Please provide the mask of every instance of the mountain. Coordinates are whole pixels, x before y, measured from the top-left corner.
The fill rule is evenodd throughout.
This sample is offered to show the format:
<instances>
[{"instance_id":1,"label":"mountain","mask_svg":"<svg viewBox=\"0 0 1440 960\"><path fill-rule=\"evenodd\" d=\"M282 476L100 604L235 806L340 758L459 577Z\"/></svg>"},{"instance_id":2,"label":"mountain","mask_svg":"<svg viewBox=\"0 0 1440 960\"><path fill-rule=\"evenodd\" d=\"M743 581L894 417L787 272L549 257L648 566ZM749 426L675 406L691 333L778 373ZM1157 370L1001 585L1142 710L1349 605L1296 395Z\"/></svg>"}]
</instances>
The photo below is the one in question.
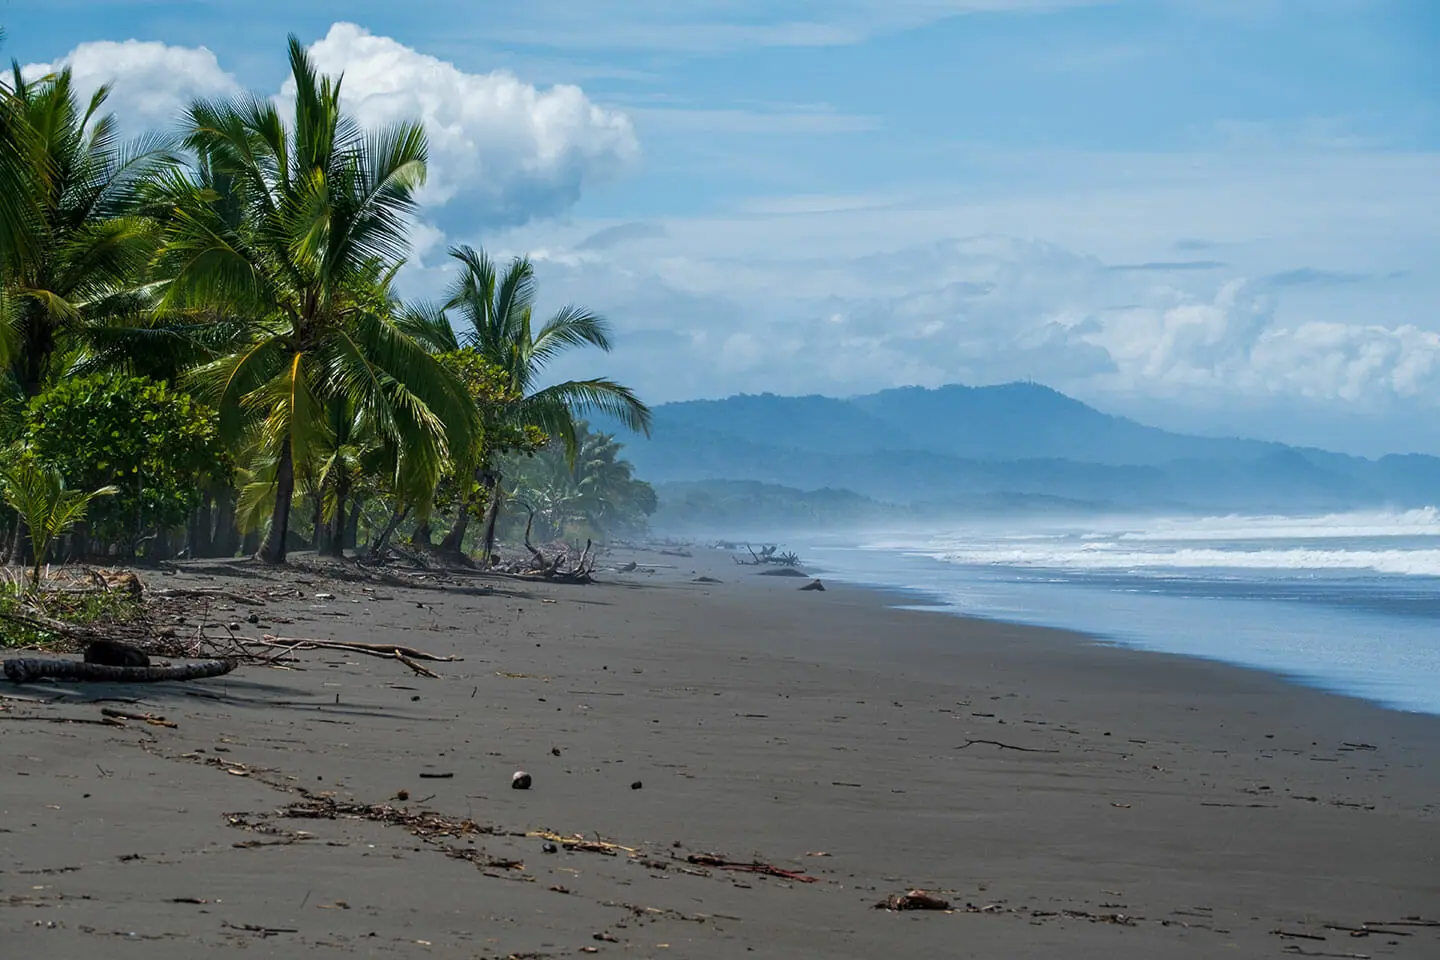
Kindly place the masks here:
<instances>
[{"instance_id":1,"label":"mountain","mask_svg":"<svg viewBox=\"0 0 1440 960\"><path fill-rule=\"evenodd\" d=\"M627 453L642 477L659 484L725 480L777 485L802 490L833 488L896 504L1022 503L1037 497L1086 504L1098 509L1232 510L1286 512L1428 505L1440 500L1440 458L1412 455L1368 459L1265 441L1193 436L1166 431L1105 413L1047 387L1027 382L985 387L900 388L848 399L764 394L666 404L656 408L652 439L627 436ZM625 434L602 420L596 426Z\"/></svg>"}]
</instances>

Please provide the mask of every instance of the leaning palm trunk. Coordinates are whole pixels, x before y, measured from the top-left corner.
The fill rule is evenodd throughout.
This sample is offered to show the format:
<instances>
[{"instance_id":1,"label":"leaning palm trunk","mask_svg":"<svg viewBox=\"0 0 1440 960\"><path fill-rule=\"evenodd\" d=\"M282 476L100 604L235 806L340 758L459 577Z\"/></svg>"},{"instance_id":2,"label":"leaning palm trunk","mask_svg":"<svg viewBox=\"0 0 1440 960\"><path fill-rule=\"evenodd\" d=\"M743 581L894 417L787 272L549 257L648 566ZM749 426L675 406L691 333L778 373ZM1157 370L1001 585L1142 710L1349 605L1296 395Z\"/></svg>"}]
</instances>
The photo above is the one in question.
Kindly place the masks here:
<instances>
[{"instance_id":1,"label":"leaning palm trunk","mask_svg":"<svg viewBox=\"0 0 1440 960\"><path fill-rule=\"evenodd\" d=\"M389 543L395 531L406 518L411 510L407 504L405 507L394 509L388 522L380 534L371 545L369 552L372 559L379 559L389 547Z\"/></svg>"}]
</instances>

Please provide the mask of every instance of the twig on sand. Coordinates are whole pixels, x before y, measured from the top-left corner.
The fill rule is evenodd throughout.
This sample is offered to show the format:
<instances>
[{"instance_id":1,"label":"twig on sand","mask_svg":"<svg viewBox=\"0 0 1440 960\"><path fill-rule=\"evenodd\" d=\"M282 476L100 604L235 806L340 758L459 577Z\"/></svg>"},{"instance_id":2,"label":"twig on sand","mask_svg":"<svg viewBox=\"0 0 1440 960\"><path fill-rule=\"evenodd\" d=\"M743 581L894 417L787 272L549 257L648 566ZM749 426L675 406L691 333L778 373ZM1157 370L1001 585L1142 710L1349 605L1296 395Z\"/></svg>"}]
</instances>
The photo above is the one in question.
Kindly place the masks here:
<instances>
[{"instance_id":1,"label":"twig on sand","mask_svg":"<svg viewBox=\"0 0 1440 960\"><path fill-rule=\"evenodd\" d=\"M1327 939L1325 936L1293 931L1289 931L1282 929L1271 930L1271 934L1277 936L1284 938L1296 938L1317 941L1324 941Z\"/></svg>"},{"instance_id":2,"label":"twig on sand","mask_svg":"<svg viewBox=\"0 0 1440 960\"><path fill-rule=\"evenodd\" d=\"M776 877L804 883L812 883L819 882L819 878L807 875L801 872L788 870L757 860L748 862L732 861L714 854L692 854L686 857L687 862L699 866L742 872L747 872Z\"/></svg>"},{"instance_id":3,"label":"twig on sand","mask_svg":"<svg viewBox=\"0 0 1440 960\"><path fill-rule=\"evenodd\" d=\"M1002 749L1024 752L1055 754L1060 752L1059 750L1034 748L1019 746L986 739L968 739L965 743L954 749L963 750L975 745L990 745Z\"/></svg>"},{"instance_id":4,"label":"twig on sand","mask_svg":"<svg viewBox=\"0 0 1440 960\"><path fill-rule=\"evenodd\" d=\"M155 716L151 714L139 714L122 711L111 708L102 708L101 712L104 717L120 720L130 720L142 722L152 725L174 729L178 729L178 724L167 720L162 716Z\"/></svg>"}]
</instances>

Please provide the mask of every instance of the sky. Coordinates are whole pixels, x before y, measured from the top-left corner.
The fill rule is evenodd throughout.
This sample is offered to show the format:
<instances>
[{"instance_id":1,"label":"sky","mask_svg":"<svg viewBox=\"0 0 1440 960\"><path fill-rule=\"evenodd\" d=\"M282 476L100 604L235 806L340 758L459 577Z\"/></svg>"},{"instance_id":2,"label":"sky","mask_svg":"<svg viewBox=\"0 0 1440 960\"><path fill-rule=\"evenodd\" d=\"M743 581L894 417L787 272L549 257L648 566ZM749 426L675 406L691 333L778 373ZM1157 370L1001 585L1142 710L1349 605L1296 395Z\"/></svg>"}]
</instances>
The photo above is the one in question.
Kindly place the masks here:
<instances>
[{"instance_id":1,"label":"sky","mask_svg":"<svg viewBox=\"0 0 1440 960\"><path fill-rule=\"evenodd\" d=\"M421 117L431 138L431 169L402 286L409 296L438 296L454 275L446 248L458 242L535 259L544 310L578 302L609 317L617 334L612 355L578 355L555 368L554 376L614 375L654 402L746 392L857 394L894 386L1038 380L1106 410L1177 430L1268 438L1365 454L1440 450L1440 1L1413 0L580 0L281 3L274 0L0 0L7 53L32 73L68 64L83 85L113 84L110 106L132 131L172 123L190 97L284 92L286 34L297 34L325 72L343 73L346 105L365 124Z\"/></svg>"}]
</instances>

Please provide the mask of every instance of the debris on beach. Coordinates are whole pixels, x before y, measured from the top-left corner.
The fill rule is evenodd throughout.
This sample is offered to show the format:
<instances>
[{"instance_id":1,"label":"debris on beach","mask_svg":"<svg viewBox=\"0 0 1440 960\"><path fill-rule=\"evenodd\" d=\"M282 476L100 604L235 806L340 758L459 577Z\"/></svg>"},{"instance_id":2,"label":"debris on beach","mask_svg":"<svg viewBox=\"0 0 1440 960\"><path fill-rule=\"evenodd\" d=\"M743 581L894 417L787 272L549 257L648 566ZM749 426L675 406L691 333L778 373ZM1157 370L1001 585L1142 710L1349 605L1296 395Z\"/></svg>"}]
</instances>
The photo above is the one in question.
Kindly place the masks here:
<instances>
[{"instance_id":1,"label":"debris on beach","mask_svg":"<svg viewBox=\"0 0 1440 960\"><path fill-rule=\"evenodd\" d=\"M44 679L83 682L145 683L213 678L231 672L237 664L233 659L217 659L182 665L137 667L110 666L66 659L18 658L3 661L3 671L6 678L15 683L29 683Z\"/></svg>"},{"instance_id":2,"label":"debris on beach","mask_svg":"<svg viewBox=\"0 0 1440 960\"><path fill-rule=\"evenodd\" d=\"M747 861L734 861L715 854L692 854L686 857L686 862L694 865L739 872L747 872L805 883L819 883L819 878L807 875L801 872L784 869L759 860Z\"/></svg>"},{"instance_id":3,"label":"debris on beach","mask_svg":"<svg viewBox=\"0 0 1440 960\"><path fill-rule=\"evenodd\" d=\"M747 560L737 556L731 556L737 564L744 566L778 565L783 568L792 568L800 566L800 557L793 552L779 553L777 545L763 545L758 555L748 543L746 547L751 559Z\"/></svg>"},{"instance_id":4,"label":"debris on beach","mask_svg":"<svg viewBox=\"0 0 1440 960\"><path fill-rule=\"evenodd\" d=\"M379 644L350 641L282 637L268 634L256 641L244 641L244 645L283 649L292 652L304 650L326 649L398 660L417 675L439 680L439 675L415 662L421 660L435 662L455 662L464 659L456 656L441 656L406 646L394 644Z\"/></svg>"},{"instance_id":5,"label":"debris on beach","mask_svg":"<svg viewBox=\"0 0 1440 960\"><path fill-rule=\"evenodd\" d=\"M803 592L808 591L817 591L822 592L826 590L826 589L821 580L816 579L798 589Z\"/></svg>"},{"instance_id":6,"label":"debris on beach","mask_svg":"<svg viewBox=\"0 0 1440 960\"><path fill-rule=\"evenodd\" d=\"M876 904L875 908L893 911L921 910L940 911L949 911L951 907L949 901L923 890L913 889L903 894L892 894Z\"/></svg>"},{"instance_id":7,"label":"debris on beach","mask_svg":"<svg viewBox=\"0 0 1440 960\"><path fill-rule=\"evenodd\" d=\"M548 830L539 830L526 833L527 837L544 839L556 844L568 851L588 852L614 856L622 851L633 856L639 854L636 849L613 842L596 839L588 839L580 835L565 836Z\"/></svg>"},{"instance_id":8,"label":"debris on beach","mask_svg":"<svg viewBox=\"0 0 1440 960\"><path fill-rule=\"evenodd\" d=\"M532 784L532 778L530 774L524 771L517 771L512 777L511 788L518 790L529 790Z\"/></svg>"}]
</instances>

